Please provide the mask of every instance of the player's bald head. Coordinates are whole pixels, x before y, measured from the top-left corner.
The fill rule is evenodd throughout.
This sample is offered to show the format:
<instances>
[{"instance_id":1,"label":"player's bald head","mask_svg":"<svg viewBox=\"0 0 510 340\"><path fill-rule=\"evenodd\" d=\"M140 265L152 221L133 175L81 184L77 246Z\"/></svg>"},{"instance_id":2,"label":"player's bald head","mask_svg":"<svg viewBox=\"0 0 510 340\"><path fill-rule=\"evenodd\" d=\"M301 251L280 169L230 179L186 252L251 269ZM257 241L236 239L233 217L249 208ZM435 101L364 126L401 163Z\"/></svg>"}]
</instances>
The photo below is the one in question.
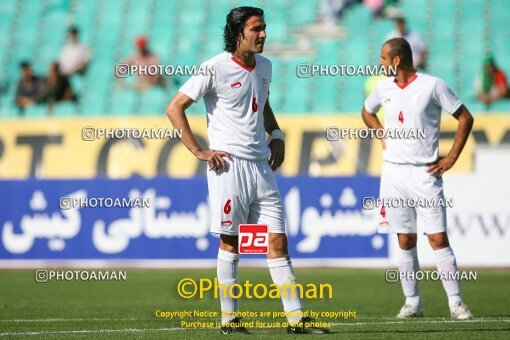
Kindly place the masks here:
<instances>
[{"instance_id":1,"label":"player's bald head","mask_svg":"<svg viewBox=\"0 0 510 340\"><path fill-rule=\"evenodd\" d=\"M397 55L400 60L400 66L404 68L409 68L413 69L413 64L412 51L410 45L406 39L402 38L394 38L389 40L384 43L383 48L386 46L390 57L393 60Z\"/></svg>"}]
</instances>

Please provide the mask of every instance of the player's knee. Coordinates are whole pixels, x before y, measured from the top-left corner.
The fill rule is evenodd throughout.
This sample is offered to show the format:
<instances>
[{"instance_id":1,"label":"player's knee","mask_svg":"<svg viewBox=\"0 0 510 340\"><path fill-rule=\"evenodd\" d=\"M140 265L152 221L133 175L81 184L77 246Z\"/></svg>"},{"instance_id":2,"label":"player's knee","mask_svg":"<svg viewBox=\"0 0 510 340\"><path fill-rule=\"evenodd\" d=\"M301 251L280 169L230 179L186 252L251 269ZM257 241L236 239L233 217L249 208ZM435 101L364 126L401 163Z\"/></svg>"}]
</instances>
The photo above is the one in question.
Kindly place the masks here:
<instances>
[{"instance_id":1,"label":"player's knee","mask_svg":"<svg viewBox=\"0 0 510 340\"><path fill-rule=\"evenodd\" d=\"M429 234L428 237L429 243L434 250L441 249L449 246L449 241L446 233L442 232L443 233Z\"/></svg>"},{"instance_id":2,"label":"player's knee","mask_svg":"<svg viewBox=\"0 0 510 340\"><path fill-rule=\"evenodd\" d=\"M238 254L238 236L228 235L220 235L220 249L229 252Z\"/></svg>"},{"instance_id":3,"label":"player's knee","mask_svg":"<svg viewBox=\"0 0 510 340\"><path fill-rule=\"evenodd\" d=\"M398 237L399 245L401 249L405 250L409 250L415 248L417 244L417 235L415 234L399 234Z\"/></svg>"},{"instance_id":4,"label":"player's knee","mask_svg":"<svg viewBox=\"0 0 510 340\"><path fill-rule=\"evenodd\" d=\"M268 251L267 258L271 259L278 258L288 257L287 240L286 234L270 234L269 237L269 247Z\"/></svg>"}]
</instances>

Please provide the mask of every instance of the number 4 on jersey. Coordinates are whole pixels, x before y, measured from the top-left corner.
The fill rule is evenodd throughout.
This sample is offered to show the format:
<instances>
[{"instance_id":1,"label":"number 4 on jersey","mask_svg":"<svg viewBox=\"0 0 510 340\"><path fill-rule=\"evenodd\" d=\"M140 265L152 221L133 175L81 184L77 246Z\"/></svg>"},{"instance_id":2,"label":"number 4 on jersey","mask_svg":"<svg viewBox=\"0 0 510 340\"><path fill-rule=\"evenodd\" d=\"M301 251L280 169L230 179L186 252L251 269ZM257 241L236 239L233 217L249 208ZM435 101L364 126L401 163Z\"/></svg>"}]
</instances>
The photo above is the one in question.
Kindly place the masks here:
<instances>
[{"instance_id":1,"label":"number 4 on jersey","mask_svg":"<svg viewBox=\"0 0 510 340\"><path fill-rule=\"evenodd\" d=\"M401 123L405 122L404 121L404 118L403 113L401 110L398 117L398 121Z\"/></svg>"}]
</instances>

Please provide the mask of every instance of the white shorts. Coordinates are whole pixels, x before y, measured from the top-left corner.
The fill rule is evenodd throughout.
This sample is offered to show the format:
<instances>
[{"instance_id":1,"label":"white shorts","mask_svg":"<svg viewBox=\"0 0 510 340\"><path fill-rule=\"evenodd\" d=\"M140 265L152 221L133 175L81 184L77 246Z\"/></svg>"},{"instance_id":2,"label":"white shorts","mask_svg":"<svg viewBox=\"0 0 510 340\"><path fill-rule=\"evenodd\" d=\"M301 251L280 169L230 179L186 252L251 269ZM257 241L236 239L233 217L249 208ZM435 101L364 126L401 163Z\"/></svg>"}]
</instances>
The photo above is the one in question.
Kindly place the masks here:
<instances>
[{"instance_id":1,"label":"white shorts","mask_svg":"<svg viewBox=\"0 0 510 340\"><path fill-rule=\"evenodd\" d=\"M444 202L443 185L443 180L431 175L427 172L428 166L424 165L418 165L398 164L387 162L383 162L380 187L380 193L379 197L391 201L396 198L406 200L406 202L421 199L435 199ZM379 219L379 232L384 233L400 233L404 234L417 233L417 226L425 234L430 234L446 232L446 207L440 204L436 206L419 205L417 206L390 206L380 207Z\"/></svg>"},{"instance_id":2,"label":"white shorts","mask_svg":"<svg viewBox=\"0 0 510 340\"><path fill-rule=\"evenodd\" d=\"M274 174L266 160L260 161L253 161L232 157L232 160L224 158L227 164L226 171L218 174L213 171L208 171L207 175L211 213L211 233L231 235L238 235L238 228L240 224L267 224L269 233L285 233L285 215L281 197Z\"/></svg>"}]
</instances>

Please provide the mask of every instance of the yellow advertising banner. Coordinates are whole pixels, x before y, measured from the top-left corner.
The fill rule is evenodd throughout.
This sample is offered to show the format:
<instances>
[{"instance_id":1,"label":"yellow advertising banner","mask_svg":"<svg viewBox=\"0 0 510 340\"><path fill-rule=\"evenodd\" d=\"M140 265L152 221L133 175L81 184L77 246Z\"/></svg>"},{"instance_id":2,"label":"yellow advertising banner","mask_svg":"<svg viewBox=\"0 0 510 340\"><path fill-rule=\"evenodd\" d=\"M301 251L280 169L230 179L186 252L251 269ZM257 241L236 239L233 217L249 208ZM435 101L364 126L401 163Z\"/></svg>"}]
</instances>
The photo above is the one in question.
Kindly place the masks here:
<instances>
[{"instance_id":1,"label":"yellow advertising banner","mask_svg":"<svg viewBox=\"0 0 510 340\"><path fill-rule=\"evenodd\" d=\"M116 117L59 119L55 118L3 120L0 125L0 179L24 179L30 177L50 179L63 178L85 179L99 176L113 178L169 176L184 178L205 173L206 164L197 160L180 141L179 131L174 130L166 117L129 117ZM334 129L358 129L366 128L360 116L281 116L277 118L286 136L286 159L279 173L285 176L305 175L318 176L348 176L360 173L379 176L382 162L382 150L380 140L367 138L335 138ZM476 117L473 131L460 158L451 172L468 172L473 170L474 149L478 145L490 145L496 147L510 144L510 116L483 116ZM446 155L451 147L458 121L444 113L442 121L440 140L440 155ZM205 117L189 117L191 128L202 145L207 146L207 132Z\"/></svg>"}]
</instances>

